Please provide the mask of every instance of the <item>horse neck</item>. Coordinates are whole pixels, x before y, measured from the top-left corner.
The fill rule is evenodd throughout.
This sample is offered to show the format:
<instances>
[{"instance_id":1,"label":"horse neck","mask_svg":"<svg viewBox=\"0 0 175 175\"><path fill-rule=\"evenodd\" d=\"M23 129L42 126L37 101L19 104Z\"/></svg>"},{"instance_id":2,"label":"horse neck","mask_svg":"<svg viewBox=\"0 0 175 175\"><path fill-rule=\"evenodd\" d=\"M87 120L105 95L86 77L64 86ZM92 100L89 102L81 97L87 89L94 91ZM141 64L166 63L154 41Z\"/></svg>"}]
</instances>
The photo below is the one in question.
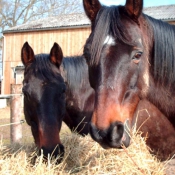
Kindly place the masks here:
<instances>
[{"instance_id":1,"label":"horse neck","mask_svg":"<svg viewBox=\"0 0 175 175\"><path fill-rule=\"evenodd\" d=\"M74 96L74 98L77 98L78 95L81 95L82 90L85 93L91 88L89 83L88 74L88 67L85 61L84 57L65 57L63 60L63 62L60 68L61 70L61 74L67 86L67 91L68 95Z\"/></svg>"}]
</instances>

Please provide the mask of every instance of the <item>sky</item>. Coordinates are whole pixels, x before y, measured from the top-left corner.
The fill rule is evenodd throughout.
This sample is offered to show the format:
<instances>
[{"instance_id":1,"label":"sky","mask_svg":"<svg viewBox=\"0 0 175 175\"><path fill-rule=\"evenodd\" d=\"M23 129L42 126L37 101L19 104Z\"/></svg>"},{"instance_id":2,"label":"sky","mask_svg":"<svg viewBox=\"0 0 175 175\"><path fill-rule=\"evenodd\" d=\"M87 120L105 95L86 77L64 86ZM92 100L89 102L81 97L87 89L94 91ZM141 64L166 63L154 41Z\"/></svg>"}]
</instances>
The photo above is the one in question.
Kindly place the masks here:
<instances>
[{"instance_id":1,"label":"sky","mask_svg":"<svg viewBox=\"0 0 175 175\"><path fill-rule=\"evenodd\" d=\"M144 7L154 6L165 5L175 4L175 0L144 0ZM126 1L127 0L100 0L101 3L105 5L124 5Z\"/></svg>"}]
</instances>

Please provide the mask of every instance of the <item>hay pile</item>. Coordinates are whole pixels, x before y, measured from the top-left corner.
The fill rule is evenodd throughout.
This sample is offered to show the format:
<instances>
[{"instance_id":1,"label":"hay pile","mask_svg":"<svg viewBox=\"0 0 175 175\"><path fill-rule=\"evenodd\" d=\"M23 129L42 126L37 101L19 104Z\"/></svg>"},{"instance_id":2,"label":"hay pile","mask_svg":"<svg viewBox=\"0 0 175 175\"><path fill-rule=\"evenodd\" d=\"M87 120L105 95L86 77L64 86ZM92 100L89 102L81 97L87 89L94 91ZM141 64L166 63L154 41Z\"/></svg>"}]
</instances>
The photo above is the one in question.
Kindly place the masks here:
<instances>
[{"instance_id":1,"label":"hay pile","mask_svg":"<svg viewBox=\"0 0 175 175\"><path fill-rule=\"evenodd\" d=\"M132 143L130 147L126 149L122 150L113 149L105 150L102 148L88 136L82 137L74 133L64 133L62 137L62 141L65 147L65 155L62 163L58 165L54 165L54 160L46 163L42 163L42 156L38 157L36 161L35 165L32 165L32 158L35 154L36 151L34 145L26 146L12 146L8 147L3 145L3 143L0 144L0 175L24 175L28 174L33 175L65 175L69 174L84 175L114 175L118 174L123 175L164 175L164 165L160 162L153 156L149 152L144 139L140 135L140 134L132 136Z\"/></svg>"}]
</instances>

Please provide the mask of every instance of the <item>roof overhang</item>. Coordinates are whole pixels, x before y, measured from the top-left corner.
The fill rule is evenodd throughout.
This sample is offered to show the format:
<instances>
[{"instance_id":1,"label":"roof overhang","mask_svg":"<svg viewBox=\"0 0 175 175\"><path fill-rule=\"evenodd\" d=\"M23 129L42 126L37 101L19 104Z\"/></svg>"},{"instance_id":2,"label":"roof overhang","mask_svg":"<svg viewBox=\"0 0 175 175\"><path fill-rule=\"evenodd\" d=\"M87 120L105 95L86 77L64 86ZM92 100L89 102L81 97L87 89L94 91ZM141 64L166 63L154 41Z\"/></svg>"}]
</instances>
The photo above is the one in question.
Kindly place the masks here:
<instances>
[{"instance_id":1,"label":"roof overhang","mask_svg":"<svg viewBox=\"0 0 175 175\"><path fill-rule=\"evenodd\" d=\"M3 34L14 33L19 33L32 32L47 31L56 30L71 29L84 28L88 28L92 25L88 24L86 25L82 25L72 26L68 26L54 27L37 28L28 29L16 30L5 30L2 32Z\"/></svg>"}]
</instances>

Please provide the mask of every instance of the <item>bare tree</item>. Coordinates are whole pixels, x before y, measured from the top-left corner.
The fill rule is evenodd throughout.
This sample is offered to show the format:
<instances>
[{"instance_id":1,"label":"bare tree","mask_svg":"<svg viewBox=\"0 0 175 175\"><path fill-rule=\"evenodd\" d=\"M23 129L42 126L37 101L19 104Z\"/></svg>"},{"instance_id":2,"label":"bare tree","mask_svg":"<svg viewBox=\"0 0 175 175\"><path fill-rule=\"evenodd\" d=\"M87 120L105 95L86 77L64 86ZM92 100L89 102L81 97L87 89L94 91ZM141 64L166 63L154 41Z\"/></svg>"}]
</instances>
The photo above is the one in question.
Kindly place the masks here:
<instances>
[{"instance_id":1,"label":"bare tree","mask_svg":"<svg viewBox=\"0 0 175 175\"><path fill-rule=\"evenodd\" d=\"M82 0L0 0L0 53L1 53L2 45L2 37L1 32L4 30L17 25L25 23L29 21L38 19L46 17L59 15L62 14L66 14L82 12ZM1 59L1 54L0 55L0 61Z\"/></svg>"},{"instance_id":2,"label":"bare tree","mask_svg":"<svg viewBox=\"0 0 175 175\"><path fill-rule=\"evenodd\" d=\"M75 13L82 11L81 5L81 1L79 0L0 0L0 23L1 31L9 27L11 27L28 22L29 21L45 17L58 15L62 14Z\"/></svg>"}]
</instances>

